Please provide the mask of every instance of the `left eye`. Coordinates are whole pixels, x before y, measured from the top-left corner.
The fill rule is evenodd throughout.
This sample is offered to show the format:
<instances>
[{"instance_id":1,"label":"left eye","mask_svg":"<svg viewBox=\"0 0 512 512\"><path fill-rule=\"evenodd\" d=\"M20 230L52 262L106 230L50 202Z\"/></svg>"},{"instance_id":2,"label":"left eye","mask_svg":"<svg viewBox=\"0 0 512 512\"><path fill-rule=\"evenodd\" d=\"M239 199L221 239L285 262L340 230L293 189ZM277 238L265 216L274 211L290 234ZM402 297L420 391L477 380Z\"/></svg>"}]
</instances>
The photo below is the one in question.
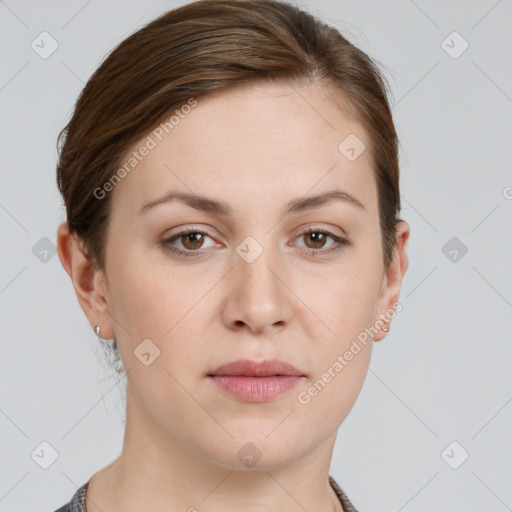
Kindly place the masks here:
<instances>
[{"instance_id":1,"label":"left eye","mask_svg":"<svg viewBox=\"0 0 512 512\"><path fill-rule=\"evenodd\" d=\"M325 230L321 229L311 229L299 235L296 239L302 239L306 240L306 246L299 246L301 251L311 255L317 255L326 253L340 249L344 246L351 245L349 241ZM207 233L196 230L190 230L184 231L162 241L160 245L167 250L180 256L192 256L201 255L202 251L198 250L204 247L204 243L205 237L213 240ZM328 247L328 249L323 249L328 238L334 241ZM181 242L182 248L172 245L177 241ZM210 247L217 245L214 242Z\"/></svg>"},{"instance_id":2,"label":"left eye","mask_svg":"<svg viewBox=\"0 0 512 512\"><path fill-rule=\"evenodd\" d=\"M301 248L301 251L311 256L319 256L332 253L341 249L345 246L349 246L353 244L350 240L337 236L330 232L320 228L311 228L307 231L302 233L298 238L304 238L312 242L310 246L309 243L306 243L306 248ZM325 242L327 238L331 238L334 242L328 246L328 249L320 250L316 249L325 247Z\"/></svg>"},{"instance_id":3,"label":"left eye","mask_svg":"<svg viewBox=\"0 0 512 512\"><path fill-rule=\"evenodd\" d=\"M306 247L309 249L321 249L325 247L326 239L330 238L334 241L334 245L336 245L336 237L328 232L321 230L313 230L301 234L298 238L302 238L306 240ZM311 245L308 245L308 241L310 241Z\"/></svg>"}]
</instances>

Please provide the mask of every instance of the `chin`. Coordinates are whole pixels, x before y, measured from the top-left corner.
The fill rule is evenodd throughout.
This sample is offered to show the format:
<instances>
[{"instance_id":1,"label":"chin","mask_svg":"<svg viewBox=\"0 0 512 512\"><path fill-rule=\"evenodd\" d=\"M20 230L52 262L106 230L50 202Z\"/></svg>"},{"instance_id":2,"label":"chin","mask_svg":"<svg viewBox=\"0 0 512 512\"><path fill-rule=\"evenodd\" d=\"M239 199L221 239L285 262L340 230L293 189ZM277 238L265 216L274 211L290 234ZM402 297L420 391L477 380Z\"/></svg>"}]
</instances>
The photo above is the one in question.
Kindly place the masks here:
<instances>
[{"instance_id":1,"label":"chin","mask_svg":"<svg viewBox=\"0 0 512 512\"><path fill-rule=\"evenodd\" d=\"M205 452L211 461L221 467L235 471L274 471L288 465L308 451L311 441L292 437L283 430L283 436L278 436L275 421L273 427L264 432L246 427L244 435L235 435L228 426L227 430L233 435L233 438L225 436L215 439L210 446L204 447ZM271 437L267 434L275 429Z\"/></svg>"}]
</instances>

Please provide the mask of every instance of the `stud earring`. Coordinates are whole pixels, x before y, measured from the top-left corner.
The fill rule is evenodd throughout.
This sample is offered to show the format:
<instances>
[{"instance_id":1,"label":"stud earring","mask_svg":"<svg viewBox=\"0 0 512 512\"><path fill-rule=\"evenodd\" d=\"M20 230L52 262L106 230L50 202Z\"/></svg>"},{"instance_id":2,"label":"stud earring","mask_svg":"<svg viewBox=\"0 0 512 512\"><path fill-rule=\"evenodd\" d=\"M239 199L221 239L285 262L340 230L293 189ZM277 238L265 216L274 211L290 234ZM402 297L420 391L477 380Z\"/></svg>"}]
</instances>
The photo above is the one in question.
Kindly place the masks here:
<instances>
[{"instance_id":1,"label":"stud earring","mask_svg":"<svg viewBox=\"0 0 512 512\"><path fill-rule=\"evenodd\" d=\"M385 325L382 327L382 330L387 332L388 330L389 332L389 327Z\"/></svg>"},{"instance_id":2,"label":"stud earring","mask_svg":"<svg viewBox=\"0 0 512 512\"><path fill-rule=\"evenodd\" d=\"M101 327L98 325L96 325L93 329L96 335L100 341L114 343L114 344L116 343L116 339L115 337L111 339L107 339L100 337L100 335Z\"/></svg>"}]
</instances>

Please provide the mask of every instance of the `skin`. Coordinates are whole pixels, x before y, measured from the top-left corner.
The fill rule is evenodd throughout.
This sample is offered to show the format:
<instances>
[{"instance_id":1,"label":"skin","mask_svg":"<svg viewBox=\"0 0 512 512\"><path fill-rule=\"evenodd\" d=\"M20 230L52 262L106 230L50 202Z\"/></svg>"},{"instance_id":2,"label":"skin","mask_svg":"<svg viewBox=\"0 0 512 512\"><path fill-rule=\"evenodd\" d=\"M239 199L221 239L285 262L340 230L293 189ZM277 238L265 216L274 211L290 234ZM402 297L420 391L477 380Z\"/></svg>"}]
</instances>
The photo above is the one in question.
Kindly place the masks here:
<instances>
[{"instance_id":1,"label":"skin","mask_svg":"<svg viewBox=\"0 0 512 512\"><path fill-rule=\"evenodd\" d=\"M127 421L122 455L91 478L87 500L88 512L138 511L142 510L165 511L330 511L343 509L327 480L337 430L356 401L369 367L372 340L307 404L299 403L298 394L310 388L349 348L359 333L371 326L397 303L401 285L408 263L406 250L410 226L403 220L398 226L393 260L387 269L383 264L376 185L368 149L351 162L337 149L341 141L351 133L368 142L363 126L343 116L330 91L318 84L298 87L254 83L198 99L198 105L114 189L106 252L105 272L95 269L81 252L79 242L63 222L58 231L58 253L91 326L100 325L102 338L117 338L127 376ZM306 375L297 387L269 401L258 403L242 402L219 391L205 375L220 365L241 358L260 360L276 357L292 364ZM174 200L139 214L141 206L169 191L192 192L228 203L233 211L231 218L200 211ZM364 209L347 202L333 201L314 209L282 217L282 209L291 200L336 189L350 193L364 205ZM178 227L207 232L202 243L179 238L167 246L203 252L198 258L174 255L158 243L176 233ZM253 263L247 263L235 250L247 236L254 237L264 250ZM147 367L132 352L147 337L160 349L160 356ZM324 229L353 243L328 253L335 242L328 236L323 245L304 232L311 227ZM249 441L263 454L254 467L243 466L236 453ZM380 330L372 341L382 340L388 333ZM317 251L315 257L302 251Z\"/></svg>"}]
</instances>

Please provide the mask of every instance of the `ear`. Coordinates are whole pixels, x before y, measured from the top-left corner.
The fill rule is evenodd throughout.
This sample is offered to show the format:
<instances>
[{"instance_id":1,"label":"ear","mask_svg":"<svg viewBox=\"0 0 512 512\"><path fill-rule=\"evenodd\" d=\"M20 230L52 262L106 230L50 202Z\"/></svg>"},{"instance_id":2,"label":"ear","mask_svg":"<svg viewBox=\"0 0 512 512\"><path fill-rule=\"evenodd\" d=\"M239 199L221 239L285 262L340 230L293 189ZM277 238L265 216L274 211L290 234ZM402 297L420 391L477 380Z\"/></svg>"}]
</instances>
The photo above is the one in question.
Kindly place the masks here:
<instances>
[{"instance_id":1,"label":"ear","mask_svg":"<svg viewBox=\"0 0 512 512\"><path fill-rule=\"evenodd\" d=\"M404 275L408 267L407 245L409 240L410 230L409 223L400 220L396 227L396 241L390 264L385 270L379 298L379 307L378 305L379 317L375 320L383 319L377 325L383 323L385 326L390 327L390 312L396 308L395 304L398 302L401 285ZM372 341L380 341L386 336L388 331L379 330Z\"/></svg>"},{"instance_id":2,"label":"ear","mask_svg":"<svg viewBox=\"0 0 512 512\"><path fill-rule=\"evenodd\" d=\"M70 277L79 302L92 327L99 325L101 328L100 337L109 339L115 337L108 304L108 295L105 276L103 271L97 268L91 263L82 250L83 241L75 234L70 234L67 222L62 222L58 228L57 233L57 245L59 258L64 268Z\"/></svg>"}]
</instances>

